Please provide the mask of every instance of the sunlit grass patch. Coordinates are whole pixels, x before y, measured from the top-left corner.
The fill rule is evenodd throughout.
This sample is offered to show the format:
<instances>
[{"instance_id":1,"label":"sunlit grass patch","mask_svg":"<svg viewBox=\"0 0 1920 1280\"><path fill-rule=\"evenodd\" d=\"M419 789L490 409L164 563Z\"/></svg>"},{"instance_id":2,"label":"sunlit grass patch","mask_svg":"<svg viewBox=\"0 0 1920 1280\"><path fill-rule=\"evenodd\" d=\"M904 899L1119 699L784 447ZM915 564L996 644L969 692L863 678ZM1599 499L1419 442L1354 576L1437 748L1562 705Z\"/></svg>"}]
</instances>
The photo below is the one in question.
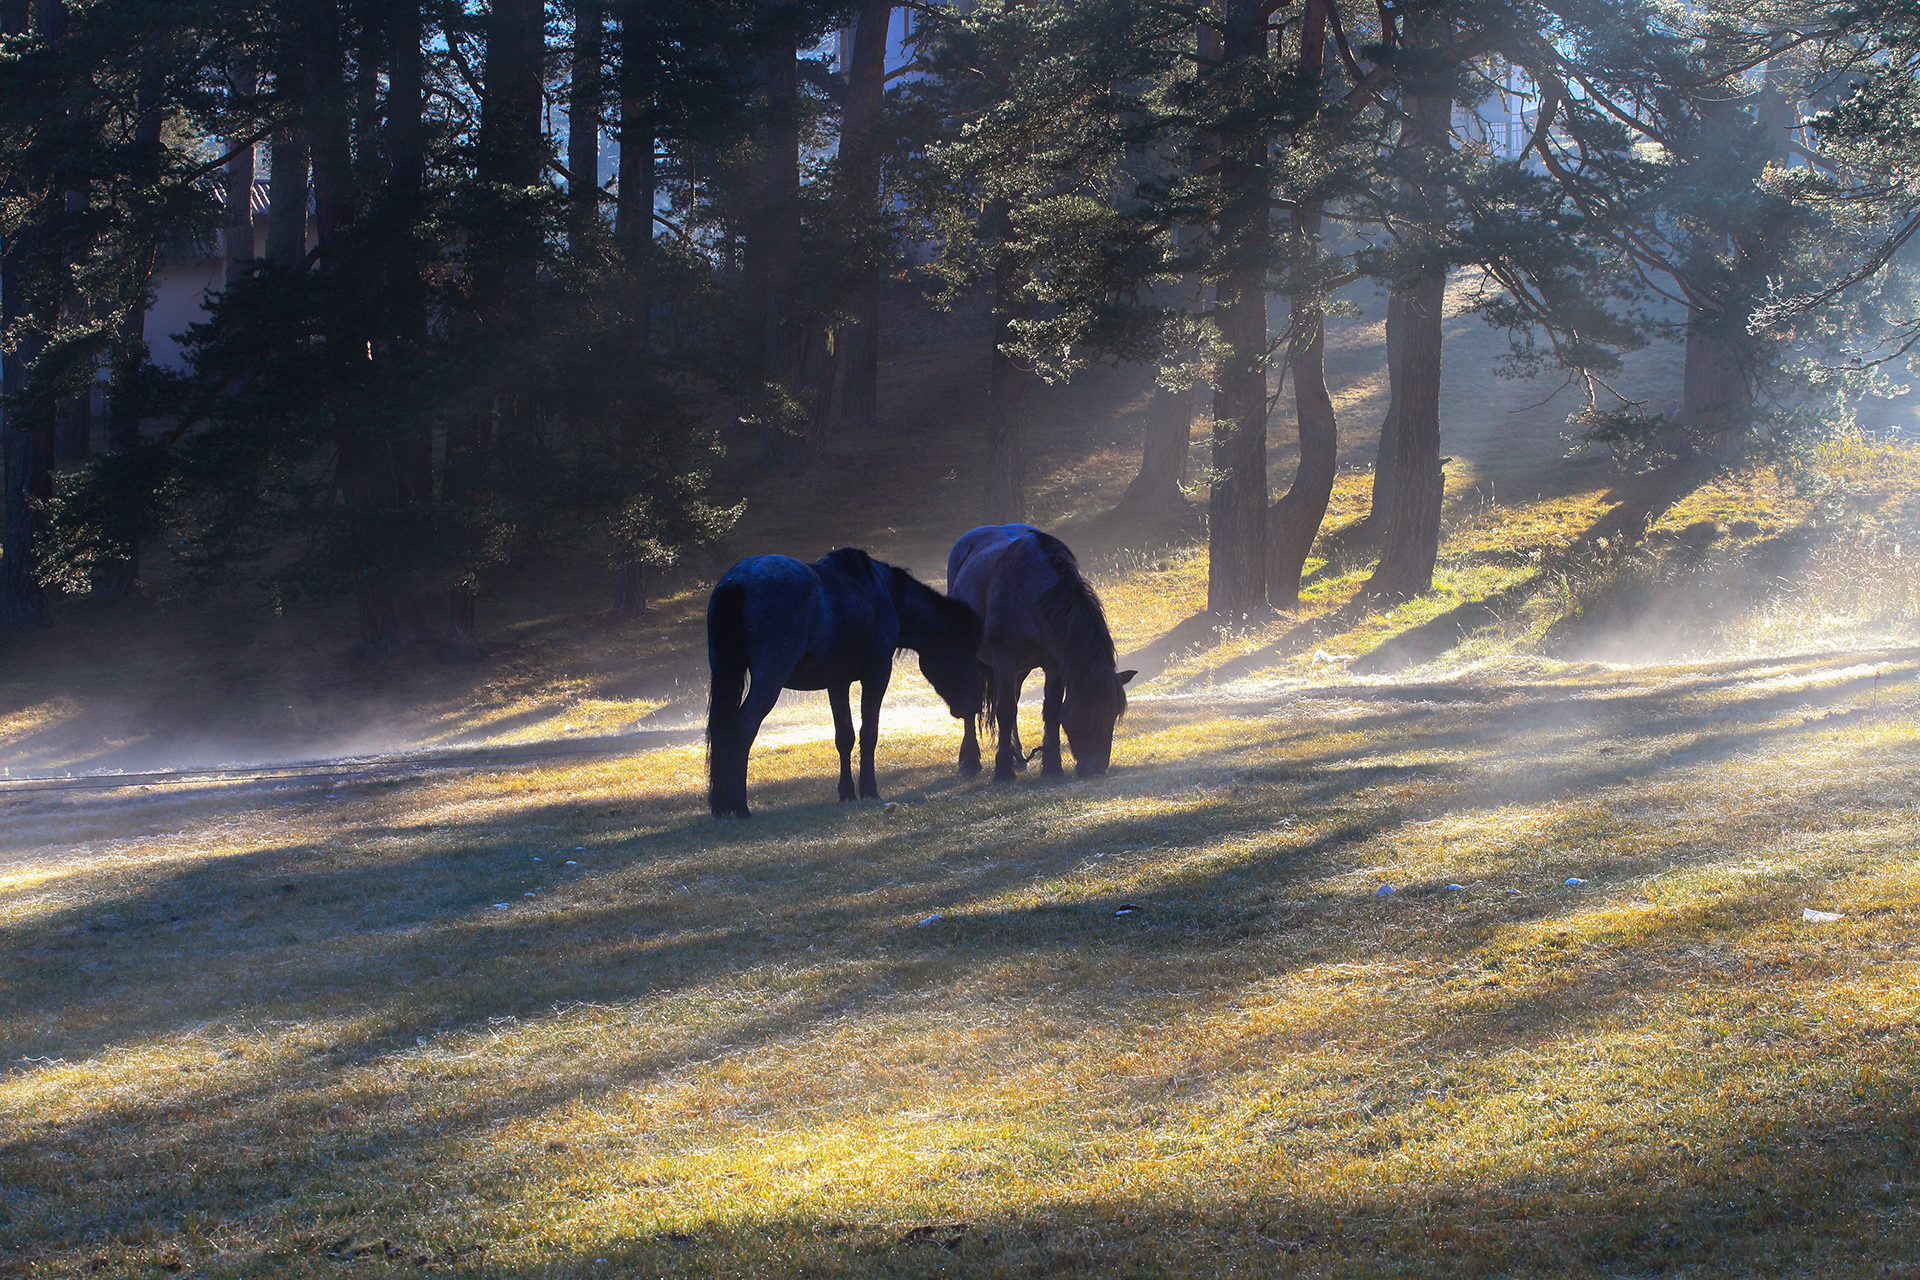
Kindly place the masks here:
<instances>
[{"instance_id":1,"label":"sunlit grass patch","mask_svg":"<svg viewBox=\"0 0 1920 1280\"><path fill-rule=\"evenodd\" d=\"M705 816L698 745L611 759L313 785L55 797L7 832L8 855L42 870L5 887L0 1203L8 1248L51 1271L262 1273L436 1269L632 1273L1010 1274L1051 1267L1169 1273L1715 1268L1766 1271L1782 1258L1898 1259L1920 1035L1911 929L1920 914L1911 665L1871 658L1614 673L1596 667L1447 688L1375 682L1242 697L1139 697L1106 780L993 786L950 776L957 731L936 714L905 713L882 739L881 782L894 807L832 803L833 749L804 702L754 764L752 822L717 825ZM93 860L62 857L67 826L92 833ZM1837 925L1801 921L1806 906L1842 913Z\"/></svg>"},{"instance_id":2,"label":"sunlit grass patch","mask_svg":"<svg viewBox=\"0 0 1920 1280\"><path fill-rule=\"evenodd\" d=\"M1490 495L1479 497L1470 495L1451 516L1444 529L1442 556L1455 560L1479 557L1523 557L1538 551L1563 549L1603 519L1610 509L1607 486L1603 484L1587 490L1528 500L1501 501Z\"/></svg>"}]
</instances>

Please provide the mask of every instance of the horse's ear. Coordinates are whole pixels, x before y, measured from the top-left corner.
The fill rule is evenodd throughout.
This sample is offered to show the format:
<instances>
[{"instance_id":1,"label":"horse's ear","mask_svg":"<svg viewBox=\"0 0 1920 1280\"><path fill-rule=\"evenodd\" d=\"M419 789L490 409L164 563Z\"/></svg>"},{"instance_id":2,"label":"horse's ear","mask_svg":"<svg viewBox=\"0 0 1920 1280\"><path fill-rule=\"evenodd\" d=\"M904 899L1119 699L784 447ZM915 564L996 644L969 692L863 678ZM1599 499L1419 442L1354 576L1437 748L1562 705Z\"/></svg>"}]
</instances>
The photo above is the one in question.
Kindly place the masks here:
<instances>
[{"instance_id":1,"label":"horse's ear","mask_svg":"<svg viewBox=\"0 0 1920 1280\"><path fill-rule=\"evenodd\" d=\"M1137 674L1137 670L1128 670L1116 673L1116 678L1120 684L1125 685Z\"/></svg>"}]
</instances>

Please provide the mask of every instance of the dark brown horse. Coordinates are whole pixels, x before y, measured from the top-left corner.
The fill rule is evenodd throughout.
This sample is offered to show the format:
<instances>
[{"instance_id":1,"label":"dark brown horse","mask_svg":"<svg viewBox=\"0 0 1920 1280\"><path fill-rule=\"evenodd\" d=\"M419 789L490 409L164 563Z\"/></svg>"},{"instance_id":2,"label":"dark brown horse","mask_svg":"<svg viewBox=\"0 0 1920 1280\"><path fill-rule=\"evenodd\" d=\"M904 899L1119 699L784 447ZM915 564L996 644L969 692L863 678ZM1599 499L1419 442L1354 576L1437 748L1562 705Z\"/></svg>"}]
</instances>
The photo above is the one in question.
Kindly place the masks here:
<instances>
[{"instance_id":1,"label":"dark brown horse","mask_svg":"<svg viewBox=\"0 0 1920 1280\"><path fill-rule=\"evenodd\" d=\"M875 561L863 550L842 548L810 565L781 555L756 556L735 564L715 586L708 608L708 643L711 677L708 729L710 806L715 817L749 817L746 791L749 753L760 726L784 688L828 691L840 761L839 799L879 798L874 763L880 709L897 649L916 650L922 672L956 716L971 725L980 708L981 685L976 666L980 623L968 606L936 592L900 568ZM860 767L857 792L851 762L855 733L851 716L850 685L861 682Z\"/></svg>"},{"instance_id":2,"label":"dark brown horse","mask_svg":"<svg viewBox=\"0 0 1920 1280\"><path fill-rule=\"evenodd\" d=\"M979 527L962 536L953 547L947 565L948 594L969 604L984 623L979 657L985 686L979 728L999 728L994 780L1008 782L1025 763L1017 732L1018 703L1023 682L1036 666L1044 671L1043 736L1039 750L1043 776L1061 776L1060 731L1064 727L1078 776L1104 775L1110 762L1114 726L1127 707L1124 686L1136 672L1115 670L1115 647L1096 593L1080 574L1073 553L1059 540L1026 524ZM966 722L959 763L962 774L977 774L982 764L975 722Z\"/></svg>"}]
</instances>

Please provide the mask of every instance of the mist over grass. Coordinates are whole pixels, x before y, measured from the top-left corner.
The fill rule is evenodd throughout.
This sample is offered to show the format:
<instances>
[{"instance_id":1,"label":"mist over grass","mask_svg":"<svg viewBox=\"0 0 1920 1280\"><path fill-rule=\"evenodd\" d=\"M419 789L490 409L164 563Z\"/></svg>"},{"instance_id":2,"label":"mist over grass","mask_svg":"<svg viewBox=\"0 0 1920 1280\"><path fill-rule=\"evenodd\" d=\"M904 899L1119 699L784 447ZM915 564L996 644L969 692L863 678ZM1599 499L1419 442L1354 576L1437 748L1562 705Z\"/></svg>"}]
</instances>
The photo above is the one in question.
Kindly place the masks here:
<instances>
[{"instance_id":1,"label":"mist over grass","mask_svg":"<svg viewBox=\"0 0 1920 1280\"><path fill-rule=\"evenodd\" d=\"M1147 695L1134 702L1106 781L994 786L952 778L953 729L906 716L882 738L883 805L833 805L831 742L795 729L755 754L753 822L715 825L705 814L697 745L627 757L331 784L208 785L36 797L7 810L0 923L12 959L0 1000L0 1236L11 1256L50 1272L300 1274L338 1269L657 1274L1397 1273L1698 1269L1707 1275L1869 1268L1905 1258L1916 1116L1916 682L1909 652L1425 682L1365 680L1260 696ZM1802 922L1807 906L1843 913L1837 925Z\"/></svg>"}]
</instances>

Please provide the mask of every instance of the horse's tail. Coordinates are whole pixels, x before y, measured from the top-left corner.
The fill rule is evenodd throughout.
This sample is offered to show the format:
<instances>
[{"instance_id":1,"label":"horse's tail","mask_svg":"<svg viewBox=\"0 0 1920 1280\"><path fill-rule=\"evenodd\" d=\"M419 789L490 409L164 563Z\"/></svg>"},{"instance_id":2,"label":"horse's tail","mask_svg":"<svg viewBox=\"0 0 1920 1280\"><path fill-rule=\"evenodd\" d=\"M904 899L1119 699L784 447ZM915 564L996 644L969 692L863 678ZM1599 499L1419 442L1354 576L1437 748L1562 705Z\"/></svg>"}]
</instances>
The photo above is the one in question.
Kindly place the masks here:
<instances>
[{"instance_id":1,"label":"horse's tail","mask_svg":"<svg viewBox=\"0 0 1920 1280\"><path fill-rule=\"evenodd\" d=\"M710 807L715 816L745 812L745 754L739 720L747 685L750 661L745 622L745 588L736 582L722 582L712 594L707 617L710 682L707 735Z\"/></svg>"},{"instance_id":2,"label":"horse's tail","mask_svg":"<svg viewBox=\"0 0 1920 1280\"><path fill-rule=\"evenodd\" d=\"M982 703L977 719L979 736L989 739L996 731L997 719L995 709L996 699L996 685L992 666L982 663L980 667L982 687Z\"/></svg>"}]
</instances>

